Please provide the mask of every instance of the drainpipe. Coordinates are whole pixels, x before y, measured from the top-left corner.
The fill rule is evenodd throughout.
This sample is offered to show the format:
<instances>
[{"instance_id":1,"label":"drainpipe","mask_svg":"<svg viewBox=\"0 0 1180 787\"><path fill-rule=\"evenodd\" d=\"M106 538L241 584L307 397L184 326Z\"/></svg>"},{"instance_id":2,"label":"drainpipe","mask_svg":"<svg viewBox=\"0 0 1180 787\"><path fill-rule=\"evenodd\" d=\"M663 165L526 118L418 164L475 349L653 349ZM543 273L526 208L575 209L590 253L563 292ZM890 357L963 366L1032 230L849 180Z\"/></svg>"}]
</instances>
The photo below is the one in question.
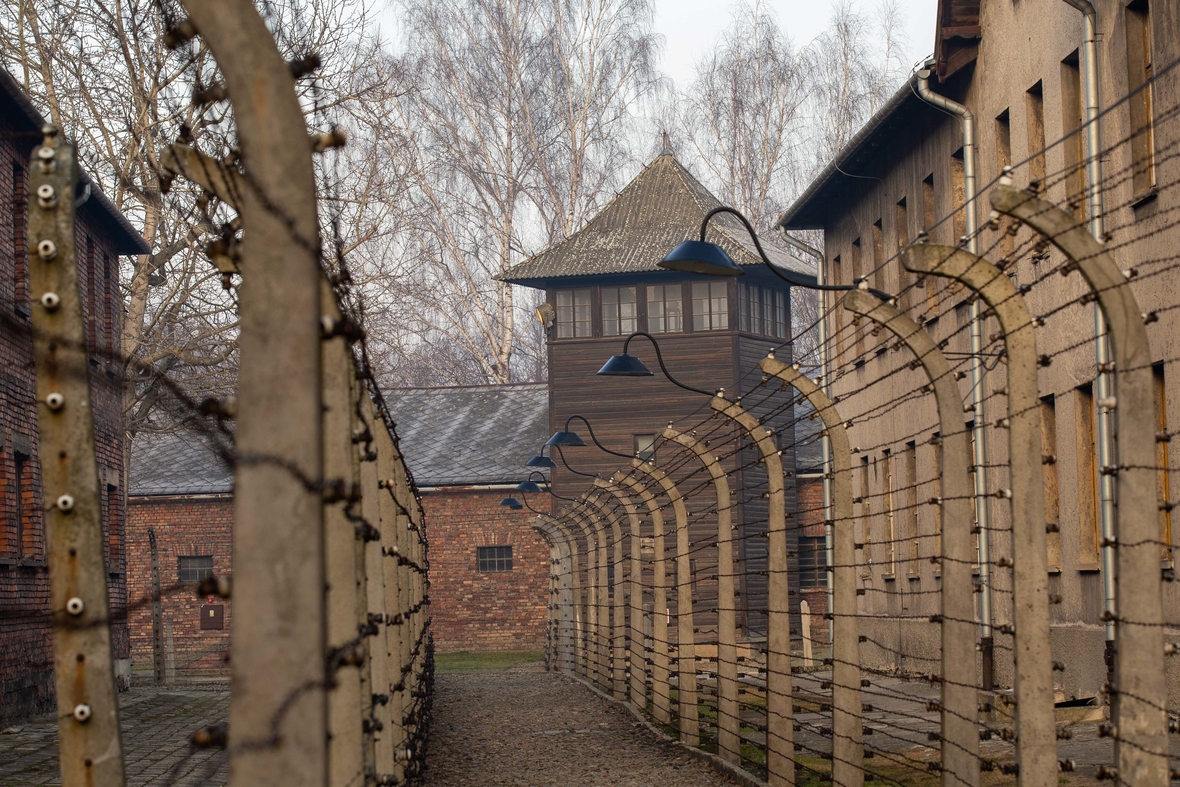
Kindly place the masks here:
<instances>
[{"instance_id":1,"label":"drainpipe","mask_svg":"<svg viewBox=\"0 0 1180 787\"><path fill-rule=\"evenodd\" d=\"M826 565L830 567L834 566L833 543L833 473L830 442L825 430L821 438L823 477L822 483ZM830 400L831 396L828 373L827 327L826 320L827 308L825 291L821 290L817 293L820 301L818 332L820 372L818 382L821 390ZM820 250L789 235L780 224L778 228L783 240L796 249L816 259L817 263L817 285L826 285L825 256ZM834 609L834 573L830 569L826 574L827 608L830 614ZM829 644L834 641L834 616L828 615Z\"/></svg>"},{"instance_id":2,"label":"drainpipe","mask_svg":"<svg viewBox=\"0 0 1180 787\"><path fill-rule=\"evenodd\" d=\"M1104 216L1099 115L1099 90L1097 24L1096 10L1089 0L1064 0L1084 15L1084 37L1082 49L1082 72L1085 108L1085 136L1087 159L1087 198L1090 233L1103 244ZM1103 406L1112 400L1114 388L1110 364L1111 355L1105 319L1100 307L1096 302L1094 308L1095 344L1097 370L1095 401L1098 408L1096 430L1100 467L1113 467L1117 462L1113 434L1113 415L1109 407ZM1114 622L1116 607L1113 546L1101 547L1101 554L1104 594L1104 609L1109 613L1105 628L1106 648L1105 656L1109 682L1113 685L1115 638ZM1115 537L1114 475L1101 474L1099 485L1099 517L1102 536L1106 544L1112 544Z\"/></svg>"},{"instance_id":3,"label":"drainpipe","mask_svg":"<svg viewBox=\"0 0 1180 787\"><path fill-rule=\"evenodd\" d=\"M981 623L982 689L990 691L994 686L992 616L992 587L990 567L990 537L986 481L987 449L985 397L983 390L983 343L980 299L973 298L970 305L970 335L972 359L971 370L973 413L975 506L978 529L979 570L981 589L980 612ZM974 119L968 108L934 92L929 83L933 63L929 60L917 74L917 92L922 100L961 119L963 136L965 203L965 219L967 250L973 254L978 254L976 207L976 149Z\"/></svg>"}]
</instances>

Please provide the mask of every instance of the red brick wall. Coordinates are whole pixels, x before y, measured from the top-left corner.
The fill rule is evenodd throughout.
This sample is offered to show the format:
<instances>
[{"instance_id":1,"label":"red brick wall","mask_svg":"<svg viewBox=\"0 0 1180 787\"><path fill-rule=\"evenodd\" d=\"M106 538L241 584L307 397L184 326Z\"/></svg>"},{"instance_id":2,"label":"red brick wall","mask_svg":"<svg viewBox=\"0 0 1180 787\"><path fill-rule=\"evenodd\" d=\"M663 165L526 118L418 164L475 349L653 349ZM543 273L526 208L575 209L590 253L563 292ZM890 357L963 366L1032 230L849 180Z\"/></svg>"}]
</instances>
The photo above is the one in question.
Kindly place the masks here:
<instances>
[{"instance_id":1,"label":"red brick wall","mask_svg":"<svg viewBox=\"0 0 1180 787\"><path fill-rule=\"evenodd\" d=\"M153 669L150 541L147 527L154 527L157 539L164 619L171 619L177 675L228 674L228 659L230 640L231 600L215 598L213 603L224 605L224 630L200 630L201 608L209 599L195 596L192 583L179 583L178 557L213 555L214 574L231 575L233 501L229 494L205 497L148 497L130 498L128 508L128 548L129 592L133 602L129 617L132 661L136 668Z\"/></svg>"},{"instance_id":2,"label":"red brick wall","mask_svg":"<svg viewBox=\"0 0 1180 787\"><path fill-rule=\"evenodd\" d=\"M797 481L797 518L801 527L800 536L824 536L823 485L822 477L799 477ZM804 588L800 590L801 599L807 601L811 611L811 632L814 643L818 646L828 644L828 623L823 616L828 612L827 586L818 588Z\"/></svg>"},{"instance_id":3,"label":"red brick wall","mask_svg":"<svg viewBox=\"0 0 1180 787\"><path fill-rule=\"evenodd\" d=\"M17 132L0 110L0 724L52 709L54 700L48 573L46 561L30 317L30 297L27 284L27 166L36 136ZM124 615L126 607L123 485L123 436L119 365L111 363L117 348L121 308L113 244L94 200L80 208L77 218L77 259L84 315L90 340L91 395L102 498L103 521L112 613L112 644L120 685L128 685L129 641ZM17 476L18 457L23 471Z\"/></svg>"},{"instance_id":4,"label":"red brick wall","mask_svg":"<svg viewBox=\"0 0 1180 787\"><path fill-rule=\"evenodd\" d=\"M518 512L497 505L508 492L457 488L424 491L422 498L429 541L431 613L434 642L438 652L474 651L479 652L541 651L544 647L550 554L546 541L527 524L533 514L526 509ZM510 544L513 548L513 571L499 573L477 572L477 547Z\"/></svg>"}]
</instances>

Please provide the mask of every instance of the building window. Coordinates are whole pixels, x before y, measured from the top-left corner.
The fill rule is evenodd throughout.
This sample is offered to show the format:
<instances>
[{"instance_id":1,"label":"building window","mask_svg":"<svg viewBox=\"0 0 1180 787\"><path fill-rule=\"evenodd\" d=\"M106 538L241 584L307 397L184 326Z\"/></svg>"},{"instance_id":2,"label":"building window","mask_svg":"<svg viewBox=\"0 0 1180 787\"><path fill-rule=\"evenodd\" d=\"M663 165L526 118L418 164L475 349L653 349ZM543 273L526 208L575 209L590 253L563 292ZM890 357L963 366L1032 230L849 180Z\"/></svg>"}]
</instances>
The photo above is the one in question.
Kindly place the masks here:
<instances>
[{"instance_id":1,"label":"building window","mask_svg":"<svg viewBox=\"0 0 1180 787\"><path fill-rule=\"evenodd\" d=\"M634 447L636 456L643 461L650 462L654 458L655 446L655 434L639 434L634 436Z\"/></svg>"},{"instance_id":2,"label":"building window","mask_svg":"<svg viewBox=\"0 0 1180 787\"><path fill-rule=\"evenodd\" d=\"M648 285L647 292L648 330L653 333L678 332L683 331L683 321L682 316L683 310L682 289L680 284Z\"/></svg>"},{"instance_id":3,"label":"building window","mask_svg":"<svg viewBox=\"0 0 1180 787\"><path fill-rule=\"evenodd\" d=\"M824 536L800 536L798 542L798 567L799 587L804 588L826 587L826 545Z\"/></svg>"},{"instance_id":4,"label":"building window","mask_svg":"<svg viewBox=\"0 0 1180 787\"><path fill-rule=\"evenodd\" d=\"M1062 142L1064 157L1067 204L1070 210L1080 221L1084 219L1084 154L1081 127L1084 121L1082 102L1082 84L1078 51L1074 50L1061 64L1061 91L1063 127L1066 134Z\"/></svg>"},{"instance_id":5,"label":"building window","mask_svg":"<svg viewBox=\"0 0 1180 787\"><path fill-rule=\"evenodd\" d=\"M1058 466L1057 461L1042 464L1042 472L1046 527L1047 563L1050 571L1059 571L1061 566L1060 507ZM1044 455L1057 456L1057 429L1055 399L1053 395L1042 397L1040 408L1042 419L1042 451Z\"/></svg>"},{"instance_id":6,"label":"building window","mask_svg":"<svg viewBox=\"0 0 1180 787\"><path fill-rule=\"evenodd\" d=\"M477 547L478 571L484 573L493 573L508 572L513 570L512 546L486 546L488 547Z\"/></svg>"},{"instance_id":7,"label":"building window","mask_svg":"<svg viewBox=\"0 0 1180 787\"><path fill-rule=\"evenodd\" d=\"M1133 168L1133 188L1136 196L1143 195L1156 185L1154 138L1154 126L1153 87L1150 83L1154 73L1152 55L1151 30L1151 20L1148 0L1136 0L1126 6L1126 22L1128 86L1131 91L1139 91L1130 96L1131 130L1131 144Z\"/></svg>"},{"instance_id":8,"label":"building window","mask_svg":"<svg viewBox=\"0 0 1180 787\"><path fill-rule=\"evenodd\" d=\"M184 583L199 583L205 578L213 575L213 558L210 554L205 556L178 556L179 582Z\"/></svg>"},{"instance_id":9,"label":"building window","mask_svg":"<svg viewBox=\"0 0 1180 787\"><path fill-rule=\"evenodd\" d=\"M738 284L739 304L739 329L761 335L778 338L788 338L788 320L787 295L785 291L769 288Z\"/></svg>"},{"instance_id":10,"label":"building window","mask_svg":"<svg viewBox=\"0 0 1180 787\"><path fill-rule=\"evenodd\" d=\"M1046 172L1043 82L1039 81L1026 92L1027 122L1027 151L1029 162L1029 175L1030 181L1038 181L1043 189Z\"/></svg>"},{"instance_id":11,"label":"building window","mask_svg":"<svg viewBox=\"0 0 1180 787\"><path fill-rule=\"evenodd\" d=\"M1077 496L1077 519L1079 527L1079 560L1090 569L1099 563L1100 521L1098 514L1099 504L1099 481L1096 457L1096 443L1093 390L1092 384L1088 383L1075 389L1075 423Z\"/></svg>"},{"instance_id":12,"label":"building window","mask_svg":"<svg viewBox=\"0 0 1180 787\"><path fill-rule=\"evenodd\" d=\"M637 303L635 287L605 287L601 289L603 336L629 335L637 330Z\"/></svg>"},{"instance_id":13,"label":"building window","mask_svg":"<svg viewBox=\"0 0 1180 787\"><path fill-rule=\"evenodd\" d=\"M694 282L692 286L693 331L711 330L723 330L729 328L728 317L728 284L724 281Z\"/></svg>"},{"instance_id":14,"label":"building window","mask_svg":"<svg viewBox=\"0 0 1180 787\"><path fill-rule=\"evenodd\" d=\"M561 290L556 293L557 303L557 338L592 337L591 289L587 288L571 290Z\"/></svg>"}]
</instances>

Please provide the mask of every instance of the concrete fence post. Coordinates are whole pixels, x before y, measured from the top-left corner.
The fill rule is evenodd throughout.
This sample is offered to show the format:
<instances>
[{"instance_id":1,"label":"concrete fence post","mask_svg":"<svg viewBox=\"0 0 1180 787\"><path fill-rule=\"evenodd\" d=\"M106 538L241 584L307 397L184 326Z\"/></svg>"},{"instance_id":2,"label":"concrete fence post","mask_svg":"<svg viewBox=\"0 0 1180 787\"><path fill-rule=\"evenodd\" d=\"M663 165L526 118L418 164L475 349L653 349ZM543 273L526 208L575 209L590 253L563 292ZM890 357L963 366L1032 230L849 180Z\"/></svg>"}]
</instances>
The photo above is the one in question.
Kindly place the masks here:
<instances>
[{"instance_id":1,"label":"concrete fence post","mask_svg":"<svg viewBox=\"0 0 1180 787\"><path fill-rule=\"evenodd\" d=\"M865 291L849 291L843 301L844 308L853 314L867 318L896 335L916 356L915 364L923 367L937 399L942 446L941 491L942 550L941 561L941 614L933 619L941 625L942 662L941 703L942 783L944 787L978 787L980 780L977 683L975 645L976 631L972 568L975 558L970 530L973 510L968 429L963 420L962 395L943 353L925 331L906 315Z\"/></svg>"},{"instance_id":2,"label":"concrete fence post","mask_svg":"<svg viewBox=\"0 0 1180 787\"><path fill-rule=\"evenodd\" d=\"M767 781L772 787L795 784L793 691L791 674L789 596L784 476L779 450L771 436L754 415L743 409L739 403L717 396L710 401L712 409L738 424L760 451L762 462L766 465L768 484L768 516L767 531L768 545L767 730Z\"/></svg>"},{"instance_id":3,"label":"concrete fence post","mask_svg":"<svg viewBox=\"0 0 1180 787\"><path fill-rule=\"evenodd\" d=\"M832 578L828 584L831 602L833 729L833 783L847 787L860 787L864 780L863 761L863 735L856 565L856 547L852 505L852 482L851 453L844 420L832 402L816 382L770 355L759 363L762 371L790 385L808 400L823 423L825 436L829 447L831 500L831 522L832 563L828 568Z\"/></svg>"},{"instance_id":4,"label":"concrete fence post","mask_svg":"<svg viewBox=\"0 0 1180 787\"><path fill-rule=\"evenodd\" d=\"M601 667L602 663L601 636L599 617L599 551L598 547L599 529L595 520L588 511L588 505L584 499L580 499L570 508L570 515L581 532L585 559L585 574L583 602L585 608L584 617L584 634L585 638L583 676L594 683L601 683Z\"/></svg>"},{"instance_id":5,"label":"concrete fence post","mask_svg":"<svg viewBox=\"0 0 1180 787\"><path fill-rule=\"evenodd\" d=\"M628 681L630 702L638 709L646 709L646 680L647 672L644 655L644 646L641 519L637 507L621 486L622 472L615 474L605 487L625 509L629 523L628 598L629 610L628 641L629 649Z\"/></svg>"},{"instance_id":6,"label":"concrete fence post","mask_svg":"<svg viewBox=\"0 0 1180 787\"><path fill-rule=\"evenodd\" d=\"M698 746L700 742L695 649L695 629L693 621L693 580L691 568L691 548L686 509L682 495L667 474L647 462L633 460L633 467L658 483L671 502L676 522L675 532L677 579L677 680L680 741L686 745Z\"/></svg>"},{"instance_id":7,"label":"concrete fence post","mask_svg":"<svg viewBox=\"0 0 1180 787\"><path fill-rule=\"evenodd\" d=\"M121 787L124 774L110 629L110 616L86 338L75 250L75 188L79 174L74 148L58 136L57 130L46 126L44 139L34 150L29 170L28 243L29 286L32 299L32 326L46 551L50 584L61 776L63 784Z\"/></svg>"},{"instance_id":8,"label":"concrete fence post","mask_svg":"<svg viewBox=\"0 0 1180 787\"><path fill-rule=\"evenodd\" d=\"M667 572L664 525L662 511L654 496L642 482L630 475L619 474L615 477L634 491L647 508L652 521L654 554L652 595L653 599L651 665L653 715L657 722L668 725L671 721L671 700L669 646L667 630Z\"/></svg>"},{"instance_id":9,"label":"concrete fence post","mask_svg":"<svg viewBox=\"0 0 1180 787\"><path fill-rule=\"evenodd\" d=\"M740 711L737 669L735 583L733 556L732 500L727 476L720 462L704 443L669 426L663 432L663 438L687 448L695 454L709 473L714 486L717 512L718 649L717 653L718 741L718 754L723 759L736 765L741 765L740 740Z\"/></svg>"},{"instance_id":10,"label":"concrete fence post","mask_svg":"<svg viewBox=\"0 0 1180 787\"><path fill-rule=\"evenodd\" d=\"M327 782L327 741L324 564L321 489L320 303L320 246L311 151L291 72L254 4L248 0L182 0L186 10L217 61L233 109L243 167L250 177L237 202L243 229L241 252L251 283L241 289L233 550L235 599L229 733L229 783L235 787L323 785ZM282 522L283 538L276 538L274 522Z\"/></svg>"},{"instance_id":11,"label":"concrete fence post","mask_svg":"<svg viewBox=\"0 0 1180 787\"><path fill-rule=\"evenodd\" d=\"M1024 190L1001 185L990 193L993 208L1028 225L1063 252L1082 275L1105 316L1115 372L1113 400L1099 403L1099 407L1116 412L1117 464L1101 467L1101 474L1116 478L1117 504L1114 542L1105 545L1116 550L1116 603L1106 612L1115 622L1115 683L1111 689L1118 781L1130 784L1154 787L1169 784L1167 715L1162 698L1167 696L1164 659L1162 595L1160 574L1154 402L1152 359L1145 323L1152 316L1141 313L1128 279L1103 246L1072 215Z\"/></svg>"},{"instance_id":12,"label":"concrete fence post","mask_svg":"<svg viewBox=\"0 0 1180 787\"><path fill-rule=\"evenodd\" d=\"M610 655L612 692L615 699L625 700L627 696L627 679L626 675L627 657L626 584L624 580L624 557L623 534L620 519L614 508L602 501L600 497L595 499L595 503L602 512L610 526L611 546L610 557L614 580L609 590L611 603L610 620ZM594 485L601 493L610 495L612 486L609 482L595 478Z\"/></svg>"},{"instance_id":13,"label":"concrete fence post","mask_svg":"<svg viewBox=\"0 0 1180 787\"><path fill-rule=\"evenodd\" d=\"M595 614L596 630L595 639L596 683L605 691L611 691L611 648L613 637L610 620L611 616L609 598L609 579L608 530L601 517L594 490L589 490L584 496L583 507L593 532L595 543L595 571L593 580L595 588Z\"/></svg>"},{"instance_id":14,"label":"concrete fence post","mask_svg":"<svg viewBox=\"0 0 1180 787\"><path fill-rule=\"evenodd\" d=\"M1014 573L1013 597L1015 630L1013 655L1015 663L1016 742L1019 783L1026 785L1054 784L1058 774L1049 616L1049 597L1044 496L1042 477L1042 432L1034 323L1021 294L1008 276L986 260L959 248L921 243L902 252L901 263L908 271L955 279L980 297L994 312L1003 334L1007 356L1007 385L1010 480Z\"/></svg>"},{"instance_id":15,"label":"concrete fence post","mask_svg":"<svg viewBox=\"0 0 1180 787\"><path fill-rule=\"evenodd\" d=\"M376 418L372 425L377 458L378 488L377 501L381 526L381 571L385 610L384 648L389 655L390 664L385 682L379 686L374 682L373 692L388 694L389 724L385 734L390 742L390 756L394 759L386 772L382 758L383 748L378 750L378 775L389 774L395 782L405 778L405 765L397 759L396 752L404 747L406 739L405 716L409 709L408 693L397 686L406 678L403 671L409 625L406 616L408 605L408 587L398 558L405 550L408 519L399 496L405 485L405 471L391 435L383 419Z\"/></svg>"}]
</instances>

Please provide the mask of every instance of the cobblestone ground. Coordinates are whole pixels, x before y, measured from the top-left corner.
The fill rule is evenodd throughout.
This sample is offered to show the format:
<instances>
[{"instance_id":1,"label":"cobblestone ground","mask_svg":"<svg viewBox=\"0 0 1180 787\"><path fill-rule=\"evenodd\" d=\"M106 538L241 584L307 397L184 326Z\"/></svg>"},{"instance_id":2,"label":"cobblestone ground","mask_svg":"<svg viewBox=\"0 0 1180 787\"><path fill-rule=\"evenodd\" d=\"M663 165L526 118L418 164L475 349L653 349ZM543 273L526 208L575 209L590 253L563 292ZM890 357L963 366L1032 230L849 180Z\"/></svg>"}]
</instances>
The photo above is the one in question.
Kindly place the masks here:
<instances>
[{"instance_id":1,"label":"cobblestone ground","mask_svg":"<svg viewBox=\"0 0 1180 787\"><path fill-rule=\"evenodd\" d=\"M191 751L188 742L193 730L227 719L229 690L168 690L136 687L120 696L121 721L127 783L131 787L215 787L226 782L226 760L224 751ZM43 717L32 722L16 725L20 731L0 734L0 787L29 787L33 785L60 785L56 724L54 717Z\"/></svg>"},{"instance_id":2,"label":"cobblestone ground","mask_svg":"<svg viewBox=\"0 0 1180 787\"><path fill-rule=\"evenodd\" d=\"M473 787L492 784L531 787L700 787L736 784L671 744L659 742L624 709L600 698L576 681L531 666L492 673L441 673L437 675L432 736L423 787Z\"/></svg>"}]
</instances>

